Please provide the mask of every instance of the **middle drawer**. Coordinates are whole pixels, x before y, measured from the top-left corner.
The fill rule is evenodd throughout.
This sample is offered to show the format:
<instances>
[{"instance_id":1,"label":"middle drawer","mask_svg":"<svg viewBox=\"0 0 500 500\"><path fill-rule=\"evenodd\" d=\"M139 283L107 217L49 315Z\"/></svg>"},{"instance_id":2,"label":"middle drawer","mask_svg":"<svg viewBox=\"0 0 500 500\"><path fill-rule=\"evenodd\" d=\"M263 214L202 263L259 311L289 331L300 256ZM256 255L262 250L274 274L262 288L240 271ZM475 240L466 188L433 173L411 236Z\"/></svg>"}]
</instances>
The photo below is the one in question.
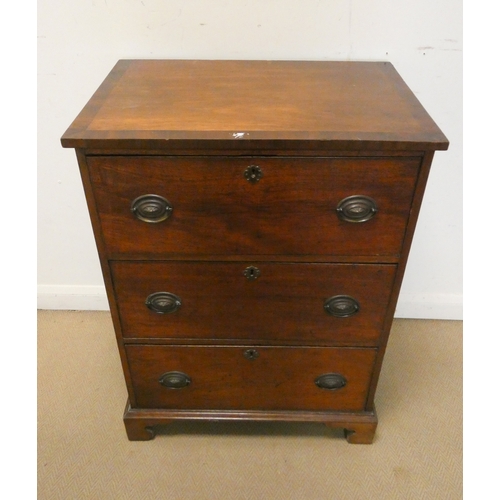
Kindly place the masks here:
<instances>
[{"instance_id":1,"label":"middle drawer","mask_svg":"<svg viewBox=\"0 0 500 500\"><path fill-rule=\"evenodd\" d=\"M119 310L123 337L128 338L146 338L220 340L226 339L255 340L311 341L363 345L376 345L385 317L396 269L396 265L382 264L363 264L202 262L159 262L113 261L110 266Z\"/></svg>"}]
</instances>

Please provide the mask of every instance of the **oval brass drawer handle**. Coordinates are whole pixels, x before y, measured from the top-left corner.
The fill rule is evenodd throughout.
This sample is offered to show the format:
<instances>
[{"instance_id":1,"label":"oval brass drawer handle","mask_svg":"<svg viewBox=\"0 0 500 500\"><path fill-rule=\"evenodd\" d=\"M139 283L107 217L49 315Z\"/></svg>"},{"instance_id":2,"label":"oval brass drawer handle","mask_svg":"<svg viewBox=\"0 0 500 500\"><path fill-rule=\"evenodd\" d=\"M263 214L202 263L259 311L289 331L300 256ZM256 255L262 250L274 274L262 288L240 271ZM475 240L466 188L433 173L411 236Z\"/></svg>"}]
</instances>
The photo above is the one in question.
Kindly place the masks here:
<instances>
[{"instance_id":1,"label":"oval brass drawer handle","mask_svg":"<svg viewBox=\"0 0 500 500\"><path fill-rule=\"evenodd\" d=\"M183 388L187 386L191 383L191 378L186 374L182 372L178 371L171 371L163 374L159 379L159 383L165 387L171 389L179 389Z\"/></svg>"},{"instance_id":2,"label":"oval brass drawer handle","mask_svg":"<svg viewBox=\"0 0 500 500\"><path fill-rule=\"evenodd\" d=\"M172 293L168 292L156 292L149 295L145 301L145 305L152 311L159 314L167 314L176 312L180 308L182 303L180 297Z\"/></svg>"},{"instance_id":3,"label":"oval brass drawer handle","mask_svg":"<svg viewBox=\"0 0 500 500\"><path fill-rule=\"evenodd\" d=\"M146 194L139 197L132 201L131 210L136 218L144 222L153 223L158 223L165 220L171 216L173 208L168 200L161 196L153 194Z\"/></svg>"},{"instance_id":4,"label":"oval brass drawer handle","mask_svg":"<svg viewBox=\"0 0 500 500\"><path fill-rule=\"evenodd\" d=\"M339 203L336 210L339 217L342 220L353 223L358 223L365 222L373 218L379 210L375 201L375 200L367 196L361 195L354 195L343 199Z\"/></svg>"},{"instance_id":5,"label":"oval brass drawer handle","mask_svg":"<svg viewBox=\"0 0 500 500\"><path fill-rule=\"evenodd\" d=\"M324 308L327 313L333 316L343 318L352 316L359 312L360 307L359 302L354 298L347 295L337 295L329 298L324 302Z\"/></svg>"},{"instance_id":6,"label":"oval brass drawer handle","mask_svg":"<svg viewBox=\"0 0 500 500\"><path fill-rule=\"evenodd\" d=\"M335 390L343 388L348 383L344 376L338 373L328 373L320 376L316 378L315 383L319 388L329 390Z\"/></svg>"}]
</instances>

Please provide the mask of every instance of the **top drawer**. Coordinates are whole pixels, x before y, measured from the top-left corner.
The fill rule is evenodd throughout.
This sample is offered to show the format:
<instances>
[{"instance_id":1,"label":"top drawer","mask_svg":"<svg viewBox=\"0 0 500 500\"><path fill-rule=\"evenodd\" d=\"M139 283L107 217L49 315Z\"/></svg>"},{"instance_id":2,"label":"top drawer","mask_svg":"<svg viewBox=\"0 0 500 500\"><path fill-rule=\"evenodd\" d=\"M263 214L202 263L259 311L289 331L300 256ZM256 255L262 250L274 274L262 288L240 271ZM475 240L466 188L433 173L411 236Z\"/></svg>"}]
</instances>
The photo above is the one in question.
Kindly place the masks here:
<instances>
[{"instance_id":1,"label":"top drawer","mask_svg":"<svg viewBox=\"0 0 500 500\"><path fill-rule=\"evenodd\" d=\"M187 256L206 255L260 255L377 256L398 257L401 247L421 159L409 157L387 158L274 158L252 157L142 157L96 156L88 158L89 171L108 253L112 257L165 258L166 254Z\"/></svg>"}]
</instances>

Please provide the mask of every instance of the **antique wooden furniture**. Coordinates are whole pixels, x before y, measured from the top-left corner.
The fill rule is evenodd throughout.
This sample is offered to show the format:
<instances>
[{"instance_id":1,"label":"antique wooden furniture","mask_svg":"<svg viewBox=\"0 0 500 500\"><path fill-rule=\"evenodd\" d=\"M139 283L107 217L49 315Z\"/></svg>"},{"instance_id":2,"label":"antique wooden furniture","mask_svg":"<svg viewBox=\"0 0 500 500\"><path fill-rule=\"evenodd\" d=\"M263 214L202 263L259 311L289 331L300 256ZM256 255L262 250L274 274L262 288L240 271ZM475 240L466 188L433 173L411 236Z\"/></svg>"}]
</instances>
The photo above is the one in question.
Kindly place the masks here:
<instances>
[{"instance_id":1,"label":"antique wooden furniture","mask_svg":"<svg viewBox=\"0 0 500 500\"><path fill-rule=\"evenodd\" d=\"M123 420L130 440L144 440L154 437L154 426L178 419L316 421L343 428L350 443L372 443L377 421L373 399L433 153L447 148L449 143L389 62L202 61L122 60L115 67L61 139L64 147L75 148L93 226L129 397Z\"/></svg>"}]
</instances>

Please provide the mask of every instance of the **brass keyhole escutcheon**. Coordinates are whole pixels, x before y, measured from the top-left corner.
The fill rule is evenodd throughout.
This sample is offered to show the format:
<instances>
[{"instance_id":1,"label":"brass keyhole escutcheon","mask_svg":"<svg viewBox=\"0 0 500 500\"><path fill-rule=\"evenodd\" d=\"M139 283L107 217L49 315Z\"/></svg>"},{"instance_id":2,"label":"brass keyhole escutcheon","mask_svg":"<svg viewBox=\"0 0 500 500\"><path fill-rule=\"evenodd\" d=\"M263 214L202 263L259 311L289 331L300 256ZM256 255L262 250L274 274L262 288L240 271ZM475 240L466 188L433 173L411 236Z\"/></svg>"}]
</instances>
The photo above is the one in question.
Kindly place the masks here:
<instances>
[{"instance_id":1,"label":"brass keyhole escutcheon","mask_svg":"<svg viewBox=\"0 0 500 500\"><path fill-rule=\"evenodd\" d=\"M244 270L243 275L249 280L255 280L259 277L261 273L260 271L257 267L253 266L249 266Z\"/></svg>"},{"instance_id":2,"label":"brass keyhole escutcheon","mask_svg":"<svg viewBox=\"0 0 500 500\"><path fill-rule=\"evenodd\" d=\"M262 171L260 167L256 165L250 165L245 169L244 176L247 180L248 181L252 183L257 183L262 177L263 176Z\"/></svg>"},{"instance_id":3,"label":"brass keyhole escutcheon","mask_svg":"<svg viewBox=\"0 0 500 500\"><path fill-rule=\"evenodd\" d=\"M248 349L244 351L244 357L250 360L254 360L259 357L259 352L255 349L251 348L253 349Z\"/></svg>"}]
</instances>

